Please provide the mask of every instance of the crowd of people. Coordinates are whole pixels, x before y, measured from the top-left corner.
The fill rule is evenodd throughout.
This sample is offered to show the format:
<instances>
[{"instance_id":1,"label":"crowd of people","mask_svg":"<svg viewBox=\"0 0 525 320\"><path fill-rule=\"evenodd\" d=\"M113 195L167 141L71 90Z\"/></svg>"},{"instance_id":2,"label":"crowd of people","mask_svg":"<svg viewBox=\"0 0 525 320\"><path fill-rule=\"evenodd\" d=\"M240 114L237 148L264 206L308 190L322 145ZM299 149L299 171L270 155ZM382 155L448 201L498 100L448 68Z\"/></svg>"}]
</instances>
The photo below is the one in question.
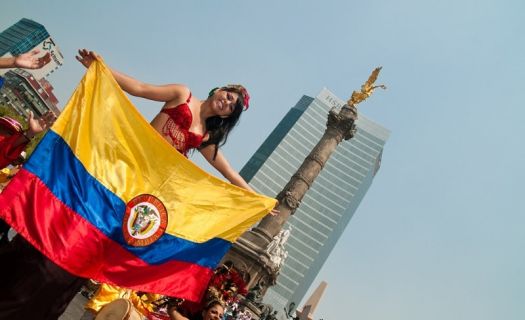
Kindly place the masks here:
<instances>
[{"instance_id":1,"label":"crowd of people","mask_svg":"<svg viewBox=\"0 0 525 320\"><path fill-rule=\"evenodd\" d=\"M189 88L181 84L154 85L142 82L115 70L111 69L112 74L121 88L130 95L164 103L159 112L152 120L151 125L159 134L177 150L185 156L192 150L196 150L233 185L253 191L244 179L233 169L220 149L239 120L242 113L249 108L250 97L247 90L241 85L228 85L212 89L204 100L194 96ZM9 226L4 223L0 232L4 243L0 249L0 282L2 286L0 293L0 319L57 319L87 280L68 273L43 255L20 236L15 236L11 241L7 241L7 230ZM26 129L15 120L8 117L0 117L0 169L9 167L9 171L2 177L0 183L5 183L12 177L20 163L24 160L23 153L25 148L35 135L48 129L57 118L50 111L37 119L30 111ZM0 58L0 68L19 68L34 69L43 67L49 59L40 56L37 50L16 57ZM225 309L219 297L202 303L202 311L197 316L205 320L215 320L222 319ZM81 49L76 57L79 62L87 68L100 57L92 51ZM176 320L189 319L184 315L173 305L165 309L167 319ZM93 312L97 312L104 306L100 306ZM278 214L274 209L270 214Z\"/></svg>"}]
</instances>

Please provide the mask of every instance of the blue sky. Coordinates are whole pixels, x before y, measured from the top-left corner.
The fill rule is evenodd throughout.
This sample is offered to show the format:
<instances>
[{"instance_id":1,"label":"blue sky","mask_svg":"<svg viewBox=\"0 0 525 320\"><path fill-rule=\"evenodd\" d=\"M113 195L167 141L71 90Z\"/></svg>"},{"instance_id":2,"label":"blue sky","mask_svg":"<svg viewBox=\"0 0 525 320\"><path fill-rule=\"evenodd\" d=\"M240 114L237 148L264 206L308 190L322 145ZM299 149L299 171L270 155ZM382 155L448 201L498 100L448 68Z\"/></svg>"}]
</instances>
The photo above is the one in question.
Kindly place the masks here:
<instances>
[{"instance_id":1,"label":"blue sky","mask_svg":"<svg viewBox=\"0 0 525 320\"><path fill-rule=\"evenodd\" d=\"M66 60L64 66L50 78L63 107L85 70L74 60L76 49L85 47L99 52L110 66L142 80L154 83L186 83L196 96L204 97L211 88L224 83L244 83L252 94L252 107L243 116L224 149L233 167L240 169L283 116L303 94L314 96L325 86L344 100L365 80L374 66L384 66L378 82L388 85L360 106L361 113L393 131L384 151L382 166L369 192L315 282L327 280L328 286L315 318L376 320L463 319L525 319L525 205L520 187L525 180L524 113L525 92L522 88L525 71L524 2L516 0L366 1L123 1L112 0L95 2L7 0L2 3L0 14L0 30L25 17L43 23L61 48ZM137 106L149 120L160 109L161 104L134 99Z\"/></svg>"}]
</instances>

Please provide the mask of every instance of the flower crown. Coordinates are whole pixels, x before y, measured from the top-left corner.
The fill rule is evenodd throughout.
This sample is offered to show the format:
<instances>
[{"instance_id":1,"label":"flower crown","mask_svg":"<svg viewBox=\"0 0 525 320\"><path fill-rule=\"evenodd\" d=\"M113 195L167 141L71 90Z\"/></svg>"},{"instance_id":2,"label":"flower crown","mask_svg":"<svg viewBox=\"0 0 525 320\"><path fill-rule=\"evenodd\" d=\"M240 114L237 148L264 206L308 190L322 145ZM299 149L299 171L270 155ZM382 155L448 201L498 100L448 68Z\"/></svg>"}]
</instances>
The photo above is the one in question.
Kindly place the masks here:
<instances>
[{"instance_id":1,"label":"flower crown","mask_svg":"<svg viewBox=\"0 0 525 320\"><path fill-rule=\"evenodd\" d=\"M243 100L243 109L246 111L249 107L250 96L246 89L242 87L241 92Z\"/></svg>"}]
</instances>

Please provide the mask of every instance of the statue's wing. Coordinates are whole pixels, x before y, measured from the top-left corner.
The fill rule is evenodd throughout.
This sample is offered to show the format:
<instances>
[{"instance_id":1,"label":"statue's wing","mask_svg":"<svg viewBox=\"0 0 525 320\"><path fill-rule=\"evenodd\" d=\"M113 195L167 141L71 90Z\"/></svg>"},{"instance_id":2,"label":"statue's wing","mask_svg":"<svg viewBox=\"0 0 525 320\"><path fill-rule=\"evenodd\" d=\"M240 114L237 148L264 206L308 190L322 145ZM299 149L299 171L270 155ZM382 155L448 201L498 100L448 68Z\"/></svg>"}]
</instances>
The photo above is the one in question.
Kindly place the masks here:
<instances>
[{"instance_id":1,"label":"statue's wing","mask_svg":"<svg viewBox=\"0 0 525 320\"><path fill-rule=\"evenodd\" d=\"M366 82L364 83L361 90L368 93L372 88L373 90L373 85L377 79L380 71L382 68L383 67L378 67L373 70L373 71Z\"/></svg>"}]
</instances>

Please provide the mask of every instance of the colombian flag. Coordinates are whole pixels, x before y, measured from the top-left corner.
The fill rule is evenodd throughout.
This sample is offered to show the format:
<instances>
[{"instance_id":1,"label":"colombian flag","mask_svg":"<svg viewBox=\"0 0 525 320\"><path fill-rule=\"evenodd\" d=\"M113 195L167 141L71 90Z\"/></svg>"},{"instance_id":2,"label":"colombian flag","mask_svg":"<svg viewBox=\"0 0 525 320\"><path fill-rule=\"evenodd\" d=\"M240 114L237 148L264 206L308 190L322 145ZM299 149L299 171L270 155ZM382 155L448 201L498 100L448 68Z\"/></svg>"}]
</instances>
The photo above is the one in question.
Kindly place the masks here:
<instances>
[{"instance_id":1,"label":"colombian flag","mask_svg":"<svg viewBox=\"0 0 525 320\"><path fill-rule=\"evenodd\" d=\"M179 153L156 132L138 112L122 91L103 62L97 61L90 67L58 120L42 140L25 166L0 195L0 216L50 259L73 274L128 288L174 296L196 301L200 299L217 264L238 237L273 208L277 201L237 187L209 175Z\"/></svg>"}]
</instances>

